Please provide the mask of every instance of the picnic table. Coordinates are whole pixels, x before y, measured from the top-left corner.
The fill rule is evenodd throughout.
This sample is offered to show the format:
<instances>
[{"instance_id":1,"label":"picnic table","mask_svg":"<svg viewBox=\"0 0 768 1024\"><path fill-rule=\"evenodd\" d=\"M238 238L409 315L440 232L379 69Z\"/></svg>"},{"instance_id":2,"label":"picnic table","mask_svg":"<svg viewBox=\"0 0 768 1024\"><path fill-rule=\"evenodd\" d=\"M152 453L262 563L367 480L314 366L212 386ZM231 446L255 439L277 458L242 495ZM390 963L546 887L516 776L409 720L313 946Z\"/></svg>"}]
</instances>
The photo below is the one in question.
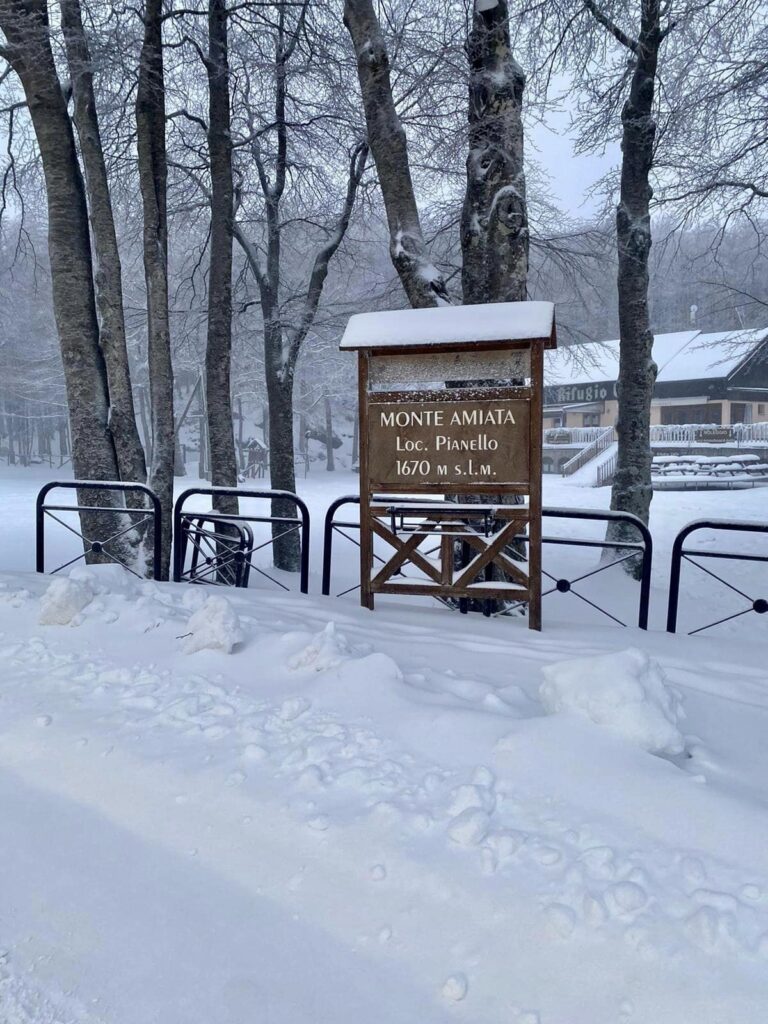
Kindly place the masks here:
<instances>
[{"instance_id":1,"label":"picnic table","mask_svg":"<svg viewBox=\"0 0 768 1024\"><path fill-rule=\"evenodd\" d=\"M761 462L758 456L753 454L740 454L732 456L680 455L654 457L651 469L652 479L670 481L674 478L687 482L696 482L739 481L745 484L768 482L768 464Z\"/></svg>"}]
</instances>

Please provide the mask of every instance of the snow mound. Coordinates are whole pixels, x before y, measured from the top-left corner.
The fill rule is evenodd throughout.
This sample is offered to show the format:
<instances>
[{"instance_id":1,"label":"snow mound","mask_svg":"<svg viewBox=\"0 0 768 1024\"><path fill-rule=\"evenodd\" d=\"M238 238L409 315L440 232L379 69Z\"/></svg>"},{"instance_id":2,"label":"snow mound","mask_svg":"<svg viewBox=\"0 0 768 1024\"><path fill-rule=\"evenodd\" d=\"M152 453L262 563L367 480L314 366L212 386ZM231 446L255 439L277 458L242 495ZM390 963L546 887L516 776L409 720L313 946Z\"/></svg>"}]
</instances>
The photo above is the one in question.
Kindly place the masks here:
<instances>
[{"instance_id":1,"label":"snow mound","mask_svg":"<svg viewBox=\"0 0 768 1024\"><path fill-rule=\"evenodd\" d=\"M316 634L307 646L290 658L288 662L288 667L293 670L310 669L316 672L322 672L339 666L347 658L349 648L345 637L337 632L334 621L329 621L322 631Z\"/></svg>"},{"instance_id":2,"label":"snow mound","mask_svg":"<svg viewBox=\"0 0 768 1024\"><path fill-rule=\"evenodd\" d=\"M128 597L135 597L138 581L121 566L113 564L95 564L97 565L79 566L72 569L69 575L71 580L84 584L90 587L95 595L113 594Z\"/></svg>"},{"instance_id":3,"label":"snow mound","mask_svg":"<svg viewBox=\"0 0 768 1024\"><path fill-rule=\"evenodd\" d=\"M633 744L655 754L680 754L684 748L684 739L677 725L684 716L679 698L669 687L662 667L645 652L633 647L621 652L560 662L543 668L544 681L540 688L540 700L548 713L571 712L587 718Z\"/></svg>"},{"instance_id":4,"label":"snow mound","mask_svg":"<svg viewBox=\"0 0 768 1024\"><path fill-rule=\"evenodd\" d=\"M205 649L218 650L231 653L235 645L241 642L244 638L239 618L229 601L221 595L209 596L188 621L187 628L191 635L184 637L183 649L188 655Z\"/></svg>"},{"instance_id":5,"label":"snow mound","mask_svg":"<svg viewBox=\"0 0 768 1024\"><path fill-rule=\"evenodd\" d=\"M40 625L63 625L72 624L81 611L91 602L94 596L93 588L87 580L78 580L70 578L56 578L41 597L40 606L39 620Z\"/></svg>"}]
</instances>

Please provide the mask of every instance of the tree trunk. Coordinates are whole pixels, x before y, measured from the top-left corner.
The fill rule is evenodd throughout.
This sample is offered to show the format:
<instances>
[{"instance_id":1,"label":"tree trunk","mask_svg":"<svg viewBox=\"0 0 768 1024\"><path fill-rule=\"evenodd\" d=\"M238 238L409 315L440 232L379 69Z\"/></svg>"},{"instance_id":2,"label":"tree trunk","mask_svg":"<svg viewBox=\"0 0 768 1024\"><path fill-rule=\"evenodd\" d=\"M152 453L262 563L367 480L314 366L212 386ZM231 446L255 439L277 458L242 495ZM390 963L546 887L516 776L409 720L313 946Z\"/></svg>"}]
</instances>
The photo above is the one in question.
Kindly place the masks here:
<instances>
[{"instance_id":1,"label":"tree trunk","mask_svg":"<svg viewBox=\"0 0 768 1024\"><path fill-rule=\"evenodd\" d=\"M227 26L226 0L209 0L208 14L209 52L206 64L209 87L208 139L211 182L210 266L208 288L208 320L205 381L211 480L213 486L237 486L237 468L230 389L232 314L232 262L234 210ZM237 498L217 498L216 507L225 514L238 514Z\"/></svg>"},{"instance_id":2,"label":"tree trunk","mask_svg":"<svg viewBox=\"0 0 768 1024\"><path fill-rule=\"evenodd\" d=\"M523 153L522 103L525 78L511 51L507 1L499 0L494 6L482 10L476 5L467 47L469 66L469 150L466 165L466 189L461 222L463 304L526 300L529 238Z\"/></svg>"},{"instance_id":3,"label":"tree trunk","mask_svg":"<svg viewBox=\"0 0 768 1024\"><path fill-rule=\"evenodd\" d=\"M168 253L166 196L167 186L167 167L165 129L165 91L162 40L162 0L146 0L144 11L144 37L141 51L136 103L138 169L143 211L143 248L148 320L148 368L153 444L150 481L162 504L162 576L167 579L170 557L175 441L173 401L173 374L171 357L167 267Z\"/></svg>"},{"instance_id":4,"label":"tree trunk","mask_svg":"<svg viewBox=\"0 0 768 1024\"><path fill-rule=\"evenodd\" d=\"M469 72L468 95L468 154L466 164L466 186L461 225L463 303L470 304L526 300L529 239L524 162L524 139L522 108L525 77L511 50L507 0L499 0L489 7L476 3L467 45ZM523 500L520 496L496 495L461 498L479 503L518 504ZM468 604L471 611L501 611L504 602L472 602ZM452 387L481 386L497 381L448 382ZM457 544L456 563L459 567L470 554ZM525 552L522 546L508 549L511 557L524 557ZM490 570L493 579L505 579L503 572L493 565Z\"/></svg>"},{"instance_id":5,"label":"tree trunk","mask_svg":"<svg viewBox=\"0 0 768 1024\"><path fill-rule=\"evenodd\" d=\"M206 478L208 473L207 450L207 439L206 418L203 410L198 416L199 431L198 477L202 480Z\"/></svg>"},{"instance_id":6,"label":"tree trunk","mask_svg":"<svg viewBox=\"0 0 768 1024\"><path fill-rule=\"evenodd\" d=\"M308 439L307 434L308 426L307 411L309 403L309 389L306 380L302 379L300 383L301 405L299 420L299 451L306 456L308 451Z\"/></svg>"},{"instance_id":7,"label":"tree trunk","mask_svg":"<svg viewBox=\"0 0 768 1024\"><path fill-rule=\"evenodd\" d=\"M174 461L174 477L182 477L186 475L186 468L184 447L180 441L178 432L175 432L175 438Z\"/></svg>"},{"instance_id":8,"label":"tree trunk","mask_svg":"<svg viewBox=\"0 0 768 1024\"><path fill-rule=\"evenodd\" d=\"M94 251L96 301L99 316L100 338L108 379L110 402L110 428L113 436L121 480L144 483L146 479L145 456L137 428L126 343L122 288L122 272L93 85L92 62L83 26L80 0L61 0L61 15L74 103L74 119L78 134L84 170Z\"/></svg>"},{"instance_id":9,"label":"tree trunk","mask_svg":"<svg viewBox=\"0 0 768 1024\"><path fill-rule=\"evenodd\" d=\"M74 474L79 479L115 480L119 478L118 462L109 423L110 403L106 369L99 341L99 328L94 295L88 215L84 185L79 166L72 127L52 53L46 0L0 0L0 26L7 40L3 52L21 81L41 156L48 207L48 243L54 311L66 383ZM81 516L82 534L93 539L112 535L125 528L124 517L84 512ZM106 493L84 494L79 494L80 504L115 506L122 503ZM110 546L121 557L130 558L130 546L123 537Z\"/></svg>"},{"instance_id":10,"label":"tree trunk","mask_svg":"<svg viewBox=\"0 0 768 1024\"><path fill-rule=\"evenodd\" d=\"M335 471L334 448L333 443L334 439L332 417L332 408L330 398L325 396L325 420L326 442L326 471Z\"/></svg>"},{"instance_id":11,"label":"tree trunk","mask_svg":"<svg viewBox=\"0 0 768 1024\"><path fill-rule=\"evenodd\" d=\"M618 462L612 490L611 508L636 514L647 524L652 494L651 477L650 410L657 369L652 357L653 337L650 327L648 292L649 282L648 268L651 240L649 204L652 196L650 181L656 131L653 109L658 52L662 40L659 0L642 0L642 19L629 95L622 110L622 160L619 204L616 211L620 342L620 362L617 388L619 404L617 428L618 444ZM611 539L618 539L635 531L621 529L610 531Z\"/></svg>"},{"instance_id":12,"label":"tree trunk","mask_svg":"<svg viewBox=\"0 0 768 1024\"><path fill-rule=\"evenodd\" d=\"M377 169L389 226L391 259L412 307L427 307L450 303L442 273L432 264L423 235L411 177L405 133L398 116L393 99L388 52L372 0L345 0L344 21L353 42L370 146Z\"/></svg>"},{"instance_id":13,"label":"tree trunk","mask_svg":"<svg viewBox=\"0 0 768 1024\"><path fill-rule=\"evenodd\" d=\"M293 441L293 368L283 364L283 341L282 332L265 310L265 363L269 418L270 483L273 489L285 490L295 493L296 487ZM285 524L275 523L272 528L274 565L280 569L291 572L298 571L300 564L300 536L295 532L282 536L288 528ZM297 509L292 502L282 499L272 501L272 516L295 517Z\"/></svg>"},{"instance_id":14,"label":"tree trunk","mask_svg":"<svg viewBox=\"0 0 768 1024\"><path fill-rule=\"evenodd\" d=\"M144 446L146 450L148 463L151 464L153 459L153 451L151 431L148 420L147 407L146 389L143 384L139 390L139 410L143 436L144 436Z\"/></svg>"},{"instance_id":15,"label":"tree trunk","mask_svg":"<svg viewBox=\"0 0 768 1024\"><path fill-rule=\"evenodd\" d=\"M238 397L237 401L238 431L238 444L237 448L238 460L238 470L241 474L244 471L246 464L244 442L244 416L242 398Z\"/></svg>"}]
</instances>

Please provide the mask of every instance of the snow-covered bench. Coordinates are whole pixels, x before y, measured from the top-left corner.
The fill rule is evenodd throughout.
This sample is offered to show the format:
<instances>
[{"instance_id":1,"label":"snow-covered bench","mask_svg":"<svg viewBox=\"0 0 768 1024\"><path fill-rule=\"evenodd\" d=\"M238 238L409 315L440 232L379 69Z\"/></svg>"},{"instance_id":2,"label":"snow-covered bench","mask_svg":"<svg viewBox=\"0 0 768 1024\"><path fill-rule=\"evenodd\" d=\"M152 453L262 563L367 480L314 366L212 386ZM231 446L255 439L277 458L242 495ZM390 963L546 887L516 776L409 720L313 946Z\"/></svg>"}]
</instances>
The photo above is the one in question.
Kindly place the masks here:
<instances>
[{"instance_id":1,"label":"snow-covered bench","mask_svg":"<svg viewBox=\"0 0 768 1024\"><path fill-rule=\"evenodd\" d=\"M656 489L674 489L720 487L750 487L759 484L768 484L768 464L760 462L758 456L750 453L731 456L684 455L674 456L655 456L652 463L652 482Z\"/></svg>"}]
</instances>

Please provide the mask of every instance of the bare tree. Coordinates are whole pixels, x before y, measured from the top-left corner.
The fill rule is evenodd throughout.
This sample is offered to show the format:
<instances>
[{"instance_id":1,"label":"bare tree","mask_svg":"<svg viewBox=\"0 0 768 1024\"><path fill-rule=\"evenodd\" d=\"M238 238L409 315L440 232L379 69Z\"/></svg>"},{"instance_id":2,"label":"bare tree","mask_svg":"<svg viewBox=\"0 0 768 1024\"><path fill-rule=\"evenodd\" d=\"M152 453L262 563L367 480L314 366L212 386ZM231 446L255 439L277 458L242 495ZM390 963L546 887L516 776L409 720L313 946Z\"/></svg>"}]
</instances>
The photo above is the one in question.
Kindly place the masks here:
<instances>
[{"instance_id":1,"label":"bare tree","mask_svg":"<svg viewBox=\"0 0 768 1024\"><path fill-rule=\"evenodd\" d=\"M511 49L507 0L478 0L475 4L467 45L469 77L467 181L461 223L463 303L525 300L527 296L527 283L529 239L524 160L524 141L522 107L525 76Z\"/></svg>"},{"instance_id":2,"label":"bare tree","mask_svg":"<svg viewBox=\"0 0 768 1024\"><path fill-rule=\"evenodd\" d=\"M81 479L119 480L118 458L110 425L110 399L105 361L99 342L99 327L95 301L87 204L72 127L52 51L47 6L44 0L1 0L0 5L0 25L6 40L0 49L22 84L42 163L48 207L48 244L54 310L66 382L73 464L76 476ZM105 515L97 514L81 516L83 533L92 539L104 536L105 525L110 533L121 533L120 518L105 524ZM111 549L128 560L131 556L130 546L124 535L113 542ZM103 494L96 498L82 494L80 503L112 505L112 500Z\"/></svg>"},{"instance_id":3,"label":"bare tree","mask_svg":"<svg viewBox=\"0 0 768 1024\"><path fill-rule=\"evenodd\" d=\"M650 410L657 370L652 354L653 342L649 309L649 257L651 245L650 203L652 195L650 176L653 164L656 129L654 114L657 69L661 44L671 25L662 26L661 0L640 0L639 22L637 34L626 33L592 0L584 1L596 21L630 53L632 68L628 94L621 111L622 137L622 158L619 200L616 212L620 345L620 361L617 388L619 411L617 426L618 458L611 499L611 509L634 513L647 524L652 496L650 433Z\"/></svg>"},{"instance_id":4,"label":"bare tree","mask_svg":"<svg viewBox=\"0 0 768 1024\"><path fill-rule=\"evenodd\" d=\"M148 345L147 357L151 408L152 452L149 479L161 502L163 517L162 570L164 578L168 573L170 558L174 455L175 449L173 400L173 378L168 300L168 252L166 128L165 123L165 87L162 30L162 0L146 0L143 12L144 35L141 50L136 98L136 136L139 178L143 212L143 251L147 301Z\"/></svg>"},{"instance_id":5,"label":"bare tree","mask_svg":"<svg viewBox=\"0 0 768 1024\"><path fill-rule=\"evenodd\" d=\"M122 270L95 94L91 56L83 25L80 0L61 0L61 16L74 105L74 120L78 135L84 171L93 242L96 298L99 316L100 338L108 378L110 403L110 427L113 434L121 480L143 482L146 478L145 456L137 428L126 342L122 287Z\"/></svg>"},{"instance_id":6,"label":"bare tree","mask_svg":"<svg viewBox=\"0 0 768 1024\"><path fill-rule=\"evenodd\" d=\"M390 256L412 307L421 307L445 304L450 301L442 274L430 258L422 230L411 175L406 137L395 106L391 81L389 57L383 34L371 0L345 0L344 19L355 49L358 74L371 151L376 165L390 232Z\"/></svg>"},{"instance_id":7,"label":"bare tree","mask_svg":"<svg viewBox=\"0 0 768 1024\"><path fill-rule=\"evenodd\" d=\"M307 283L290 322L286 324L286 314L283 248L291 221L283 215L288 176L297 166L290 149L294 126L307 118L311 124L315 119L306 107L302 108L299 89L292 95L288 94L294 59L307 60L299 45L306 28L308 3L298 8L281 0L270 28L274 46L271 68L273 96L268 128L259 130L249 94L243 96L245 109L251 112L247 148L253 160L265 220L262 245L257 244L239 218L233 231L258 286L263 324L265 372L269 409L270 480L273 488L295 492L293 417L293 390L297 357L315 318L331 261L345 237L366 163L368 146L359 142L349 156L346 191L336 222L322 232L327 237L315 252ZM275 566L295 572L299 564L298 538L278 522L273 527ZM285 518L294 513L290 502L278 498L273 501L273 515ZM242 190L242 203L248 201Z\"/></svg>"},{"instance_id":8,"label":"bare tree","mask_svg":"<svg viewBox=\"0 0 768 1024\"><path fill-rule=\"evenodd\" d=\"M678 224L711 222L720 228L711 238L717 248L734 221L752 229L752 242L759 241L768 200L768 121L764 96L768 85L768 34L764 5L758 0L733 0L729 3L714 3L706 23L690 35L697 51L685 62L684 88L674 89L674 130L666 132L664 151L656 158L662 172L656 199L674 215Z\"/></svg>"},{"instance_id":9,"label":"bare tree","mask_svg":"<svg viewBox=\"0 0 768 1024\"><path fill-rule=\"evenodd\" d=\"M226 0L209 0L208 11L209 48L206 63L209 92L208 143L211 182L210 265L208 285L208 314L205 365L206 405L212 482L214 486L237 486L237 469L234 442L230 378L232 332L232 281L234 202L228 46ZM220 498L217 504L222 511L237 514L237 499Z\"/></svg>"},{"instance_id":10,"label":"bare tree","mask_svg":"<svg viewBox=\"0 0 768 1024\"><path fill-rule=\"evenodd\" d=\"M652 174L658 146L657 124L660 106L659 69L662 47L681 17L689 23L690 11L679 10L674 17L663 0L633 0L632 5L614 0L555 0L526 9L520 20L539 14L541 23L529 27L533 53L546 52L538 67L548 84L552 69L559 66L575 75L580 94L579 120L583 148L599 147L618 133L622 154L615 213L620 361L618 384L618 460L610 507L635 514L647 523L651 499L650 409L657 369L652 356L653 342L649 304L649 263L651 247ZM665 65L671 72L678 70L666 54ZM610 530L609 535L618 539L626 529Z\"/></svg>"}]
</instances>

